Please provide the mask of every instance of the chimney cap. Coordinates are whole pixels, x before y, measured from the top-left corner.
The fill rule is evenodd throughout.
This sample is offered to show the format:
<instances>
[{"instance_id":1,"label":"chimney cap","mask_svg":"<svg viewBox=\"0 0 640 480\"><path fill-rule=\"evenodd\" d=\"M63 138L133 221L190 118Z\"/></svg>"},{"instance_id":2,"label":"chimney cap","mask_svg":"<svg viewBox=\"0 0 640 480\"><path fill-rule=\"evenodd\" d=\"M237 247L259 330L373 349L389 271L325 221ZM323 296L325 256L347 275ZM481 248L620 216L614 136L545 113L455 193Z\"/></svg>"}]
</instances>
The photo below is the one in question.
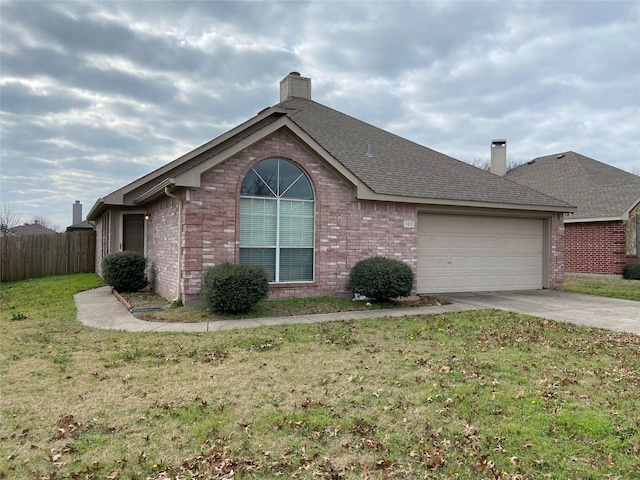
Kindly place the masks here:
<instances>
[{"instance_id":1,"label":"chimney cap","mask_svg":"<svg viewBox=\"0 0 640 480\"><path fill-rule=\"evenodd\" d=\"M294 71L293 71L289 73L289 75L296 76L301 76L300 72Z\"/></svg>"},{"instance_id":2,"label":"chimney cap","mask_svg":"<svg viewBox=\"0 0 640 480\"><path fill-rule=\"evenodd\" d=\"M507 142L507 140L505 139L493 139L492 142L492 146L505 146Z\"/></svg>"}]
</instances>

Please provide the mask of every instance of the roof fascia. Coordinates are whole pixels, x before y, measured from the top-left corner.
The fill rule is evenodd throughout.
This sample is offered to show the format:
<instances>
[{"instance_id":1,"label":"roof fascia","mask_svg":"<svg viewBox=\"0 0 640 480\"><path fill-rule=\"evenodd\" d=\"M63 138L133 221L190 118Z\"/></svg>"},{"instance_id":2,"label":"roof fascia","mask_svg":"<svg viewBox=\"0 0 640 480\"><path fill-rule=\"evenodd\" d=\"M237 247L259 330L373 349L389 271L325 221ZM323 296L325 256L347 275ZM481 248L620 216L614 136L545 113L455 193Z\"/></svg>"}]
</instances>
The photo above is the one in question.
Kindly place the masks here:
<instances>
[{"instance_id":1,"label":"roof fascia","mask_svg":"<svg viewBox=\"0 0 640 480\"><path fill-rule=\"evenodd\" d=\"M619 217L604 217L582 218L565 218L563 223L583 223L598 222L619 221L623 221L628 220L628 215L627 218Z\"/></svg>"},{"instance_id":2,"label":"roof fascia","mask_svg":"<svg viewBox=\"0 0 640 480\"><path fill-rule=\"evenodd\" d=\"M176 182L174 178L166 178L148 190L132 201L137 205L142 205L149 202L161 197L165 195L165 188L168 187L174 186Z\"/></svg>"},{"instance_id":3,"label":"roof fascia","mask_svg":"<svg viewBox=\"0 0 640 480\"><path fill-rule=\"evenodd\" d=\"M481 202L425 198L377 194L375 193L369 194L363 190L358 189L358 200L367 200L400 203L408 203L420 205L434 205L475 208L504 209L519 211L551 212L566 213L569 211L567 207L539 205L519 205L504 203Z\"/></svg>"},{"instance_id":4,"label":"roof fascia","mask_svg":"<svg viewBox=\"0 0 640 480\"><path fill-rule=\"evenodd\" d=\"M97 220L99 217L107 208L104 201L104 198L100 197L94 204L88 213L86 217L87 220L92 221Z\"/></svg>"}]
</instances>

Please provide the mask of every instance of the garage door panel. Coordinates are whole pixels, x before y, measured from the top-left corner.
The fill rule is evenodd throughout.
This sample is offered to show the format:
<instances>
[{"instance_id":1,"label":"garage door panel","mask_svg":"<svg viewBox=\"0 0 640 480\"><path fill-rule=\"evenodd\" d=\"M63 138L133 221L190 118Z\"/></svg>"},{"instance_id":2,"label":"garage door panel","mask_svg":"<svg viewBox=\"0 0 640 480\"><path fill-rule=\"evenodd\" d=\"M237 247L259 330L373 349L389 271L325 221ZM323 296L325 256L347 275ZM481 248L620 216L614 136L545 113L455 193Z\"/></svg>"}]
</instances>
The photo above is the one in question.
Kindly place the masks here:
<instances>
[{"instance_id":1,"label":"garage door panel","mask_svg":"<svg viewBox=\"0 0 640 480\"><path fill-rule=\"evenodd\" d=\"M418 220L418 290L422 293L429 293L463 291L479 291L513 289L533 289L542 288L543 221L539 219L431 214L420 214Z\"/></svg>"}]
</instances>

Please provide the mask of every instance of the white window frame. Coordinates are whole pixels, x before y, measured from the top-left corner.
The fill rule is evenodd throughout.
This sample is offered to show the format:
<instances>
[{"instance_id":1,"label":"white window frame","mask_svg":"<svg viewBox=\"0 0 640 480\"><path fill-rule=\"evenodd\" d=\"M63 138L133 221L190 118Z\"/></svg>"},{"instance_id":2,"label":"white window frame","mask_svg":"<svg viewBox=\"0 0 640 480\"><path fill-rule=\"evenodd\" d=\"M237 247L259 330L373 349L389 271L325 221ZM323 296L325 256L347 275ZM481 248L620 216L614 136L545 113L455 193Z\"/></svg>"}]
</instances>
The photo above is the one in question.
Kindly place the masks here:
<instances>
[{"instance_id":1,"label":"white window frame","mask_svg":"<svg viewBox=\"0 0 640 480\"><path fill-rule=\"evenodd\" d=\"M259 247L245 246L239 241L239 249L262 248L266 249L273 248L275 251L275 256L274 281L270 284L307 283L313 283L315 280L315 270L316 262L315 258L316 218L316 197L310 177L297 163L290 160L278 157L269 157L261 161L276 159L291 163L297 167L301 172L300 176L279 195L278 195L263 181L273 195L273 197L263 196L240 195L240 200L245 199L256 199L272 201L276 201L276 216L275 245ZM313 206L312 247L282 247L280 239L281 205L281 200L286 201L312 203ZM298 248L311 250L311 280L294 280L280 281L280 266L281 250L284 249L294 249ZM282 197L303 175L310 184L313 200ZM261 162L257 162L249 171L253 170L256 175L262 180L258 172L252 169Z\"/></svg>"}]
</instances>

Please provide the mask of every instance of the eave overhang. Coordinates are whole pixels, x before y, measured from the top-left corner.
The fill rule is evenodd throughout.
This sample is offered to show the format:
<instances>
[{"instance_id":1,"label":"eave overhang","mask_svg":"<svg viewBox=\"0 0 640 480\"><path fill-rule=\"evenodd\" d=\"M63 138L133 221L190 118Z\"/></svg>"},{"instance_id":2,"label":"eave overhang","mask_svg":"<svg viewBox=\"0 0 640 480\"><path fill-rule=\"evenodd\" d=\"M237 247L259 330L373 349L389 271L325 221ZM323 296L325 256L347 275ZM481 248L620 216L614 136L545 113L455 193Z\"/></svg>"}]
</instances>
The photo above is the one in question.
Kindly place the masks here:
<instances>
[{"instance_id":1,"label":"eave overhang","mask_svg":"<svg viewBox=\"0 0 640 480\"><path fill-rule=\"evenodd\" d=\"M166 195L165 192L166 187L172 187L176 185L176 182L174 178L166 178L133 200L133 203L137 205L143 205L151 202Z\"/></svg>"},{"instance_id":2,"label":"eave overhang","mask_svg":"<svg viewBox=\"0 0 640 480\"><path fill-rule=\"evenodd\" d=\"M489 209L506 209L516 211L551 212L556 213L567 213L572 211L576 207L539 205L529 205L502 203L482 202L445 199L422 197L414 197L400 196L377 194L368 188L358 188L358 200L365 200L400 203L408 203L420 205L463 207Z\"/></svg>"}]
</instances>

